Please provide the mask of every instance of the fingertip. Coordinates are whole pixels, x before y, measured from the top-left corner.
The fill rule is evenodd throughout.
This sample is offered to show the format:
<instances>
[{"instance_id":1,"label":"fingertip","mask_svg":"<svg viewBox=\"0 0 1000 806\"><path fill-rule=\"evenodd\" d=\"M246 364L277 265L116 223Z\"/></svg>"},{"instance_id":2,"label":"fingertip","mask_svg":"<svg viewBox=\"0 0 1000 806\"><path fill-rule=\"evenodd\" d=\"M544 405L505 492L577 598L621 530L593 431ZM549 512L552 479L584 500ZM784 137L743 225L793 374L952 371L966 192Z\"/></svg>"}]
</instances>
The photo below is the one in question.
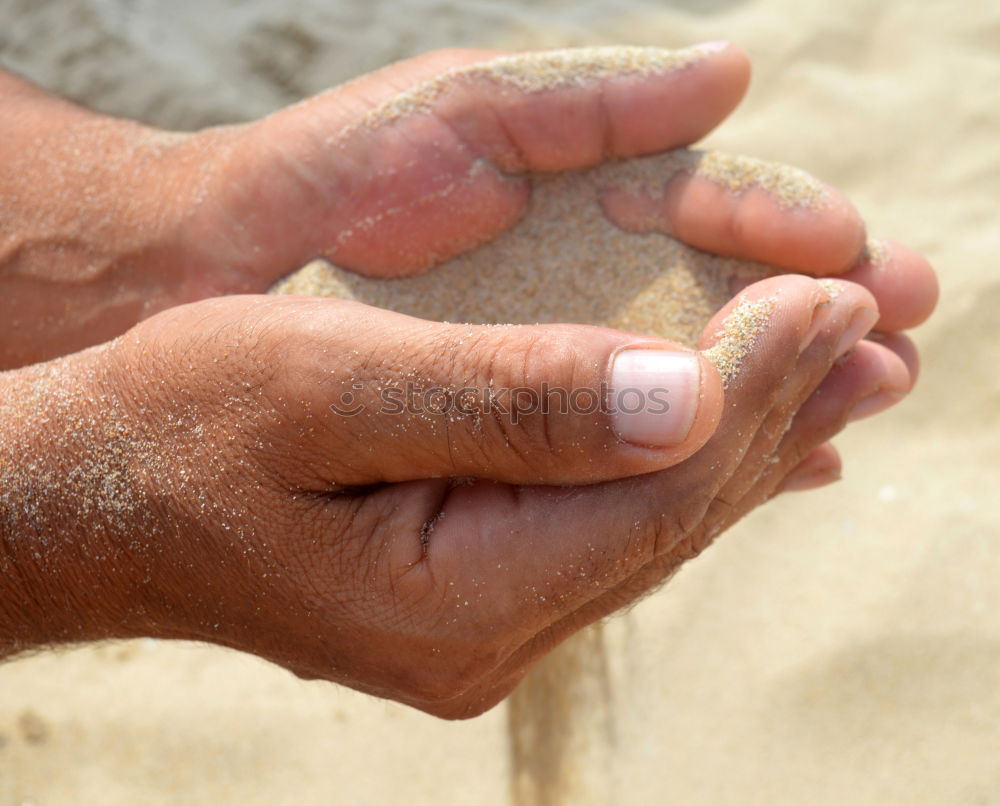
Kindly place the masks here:
<instances>
[{"instance_id":1,"label":"fingertip","mask_svg":"<svg viewBox=\"0 0 1000 806\"><path fill-rule=\"evenodd\" d=\"M688 145L706 136L728 116L744 97L749 83L749 63L744 51L730 44L721 43L675 51L661 51L665 64L677 59L678 67L647 72L626 72L556 93L516 99L505 116L505 126L530 170L545 171L587 168L609 158L627 158L654 154Z\"/></svg>"},{"instance_id":2,"label":"fingertip","mask_svg":"<svg viewBox=\"0 0 1000 806\"><path fill-rule=\"evenodd\" d=\"M888 332L912 328L924 322L931 315L937 304L940 292L938 278L932 266L922 255L903 245L892 241L871 239L853 267L843 278L868 287L879 301L881 314L877 329Z\"/></svg>"},{"instance_id":3,"label":"fingertip","mask_svg":"<svg viewBox=\"0 0 1000 806\"><path fill-rule=\"evenodd\" d=\"M775 493L808 491L832 484L840 479L842 474L842 461L838 451L831 443L827 442L814 449L797 465L790 471Z\"/></svg>"},{"instance_id":4,"label":"fingertip","mask_svg":"<svg viewBox=\"0 0 1000 806\"><path fill-rule=\"evenodd\" d=\"M734 90L738 89L744 94L749 85L752 67L750 57L744 49L730 40L716 40L703 42L690 46L690 50L702 55L704 60L698 64L710 63L720 76L724 75L728 86Z\"/></svg>"},{"instance_id":5,"label":"fingertip","mask_svg":"<svg viewBox=\"0 0 1000 806\"><path fill-rule=\"evenodd\" d=\"M815 211L815 219L811 224L811 238L807 236L802 259L803 272L816 276L831 275L842 275L849 271L864 248L867 236L864 220L855 205L841 191L823 182L828 200Z\"/></svg>"},{"instance_id":6,"label":"fingertip","mask_svg":"<svg viewBox=\"0 0 1000 806\"><path fill-rule=\"evenodd\" d=\"M749 56L743 48L729 40L721 40L692 46L696 50L700 50L707 54L702 64L711 67L710 79L717 83L716 90L723 95L731 108L735 107L744 97L749 87L752 73L752 64Z\"/></svg>"},{"instance_id":7,"label":"fingertip","mask_svg":"<svg viewBox=\"0 0 1000 806\"><path fill-rule=\"evenodd\" d=\"M857 346L840 360L827 377L822 387L824 396L831 405L841 400L844 405L853 405L863 399L879 393L888 393L900 399L912 389L913 381L908 364L899 354L885 345L869 339L862 339Z\"/></svg>"},{"instance_id":8,"label":"fingertip","mask_svg":"<svg viewBox=\"0 0 1000 806\"><path fill-rule=\"evenodd\" d=\"M918 349L912 339L902 333L891 333L871 332L866 338L894 353L905 365L909 375L910 385L908 391L912 390L919 378L921 362Z\"/></svg>"},{"instance_id":9,"label":"fingertip","mask_svg":"<svg viewBox=\"0 0 1000 806\"><path fill-rule=\"evenodd\" d=\"M740 46L730 41L721 41L713 44L719 46L712 56L720 71L725 73L730 87L734 93L738 93L738 100L744 96L749 87L752 75L752 62L747 52Z\"/></svg>"}]
</instances>

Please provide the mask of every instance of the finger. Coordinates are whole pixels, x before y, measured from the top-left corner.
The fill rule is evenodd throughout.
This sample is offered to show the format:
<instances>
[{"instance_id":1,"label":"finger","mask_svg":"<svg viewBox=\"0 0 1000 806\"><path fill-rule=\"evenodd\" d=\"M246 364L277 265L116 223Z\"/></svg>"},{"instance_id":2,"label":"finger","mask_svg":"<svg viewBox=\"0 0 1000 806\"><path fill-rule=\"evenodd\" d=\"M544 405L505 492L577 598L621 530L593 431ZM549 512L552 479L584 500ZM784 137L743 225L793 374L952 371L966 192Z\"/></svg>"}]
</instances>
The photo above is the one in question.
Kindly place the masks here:
<instances>
[{"instance_id":1,"label":"finger","mask_svg":"<svg viewBox=\"0 0 1000 806\"><path fill-rule=\"evenodd\" d=\"M458 74L447 82L465 84L475 95L455 92L455 97L442 104L439 113L460 138L507 173L551 172L590 167L611 158L626 158L662 152L698 141L729 115L745 93L749 78L749 63L745 54L736 46L720 43L674 51L652 48L588 48L512 55ZM488 121L481 112L483 93L498 84L506 86L506 92L485 94L497 119Z\"/></svg>"},{"instance_id":2,"label":"finger","mask_svg":"<svg viewBox=\"0 0 1000 806\"><path fill-rule=\"evenodd\" d=\"M836 365L817 391L800 410L769 467L739 505L739 512L749 511L784 489L784 482L817 449L842 430L850 422L878 413L901 401L912 387L913 379L904 358L884 345L865 340Z\"/></svg>"},{"instance_id":3,"label":"finger","mask_svg":"<svg viewBox=\"0 0 1000 806\"><path fill-rule=\"evenodd\" d=\"M913 380L906 360L884 344L866 339L860 342L833 367L818 390L805 403L797 413L791 429L782 443L781 449L786 456L793 456L796 462L802 458L814 447L838 433L846 423L865 418L896 404L906 396L913 386Z\"/></svg>"},{"instance_id":4,"label":"finger","mask_svg":"<svg viewBox=\"0 0 1000 806\"><path fill-rule=\"evenodd\" d=\"M807 491L828 485L840 479L842 471L842 463L841 458L837 450L831 443L827 442L814 449L792 469L776 489L775 493L799 491Z\"/></svg>"},{"instance_id":5,"label":"finger","mask_svg":"<svg viewBox=\"0 0 1000 806\"><path fill-rule=\"evenodd\" d=\"M832 374L823 388L828 400L813 404L828 411L837 405L837 401L851 393L854 397L848 415L848 421L852 422L873 416L899 403L912 388L914 381L903 358L883 344L866 340L845 360L842 370ZM857 377L845 382L841 376L854 371L867 382L868 388L863 396L858 396L855 391L861 384ZM806 420L811 414L812 405L799 414Z\"/></svg>"},{"instance_id":6,"label":"finger","mask_svg":"<svg viewBox=\"0 0 1000 806\"><path fill-rule=\"evenodd\" d=\"M827 441L841 431L848 423L878 413L900 402L912 387L912 378L906 363L902 357L883 345L864 340L836 364L822 384L800 409L767 467L733 511L743 514L784 489L809 489L805 486L796 487L795 478L804 467L805 473L830 459ZM814 452L820 450L819 456L814 458Z\"/></svg>"},{"instance_id":7,"label":"finger","mask_svg":"<svg viewBox=\"0 0 1000 806\"><path fill-rule=\"evenodd\" d=\"M830 301L818 307L807 338L810 342L799 355L794 375L787 377L772 398L770 408L760 424L740 462L716 494L701 527L707 534L716 534L721 530L718 521L738 509L748 490L754 486L761 475L772 470L775 453L801 409L824 383L833 364L856 347L858 343L870 330L878 316L873 297L867 290L854 284L838 281L822 281L821 285L832 295Z\"/></svg>"},{"instance_id":8,"label":"finger","mask_svg":"<svg viewBox=\"0 0 1000 806\"><path fill-rule=\"evenodd\" d=\"M920 374L921 364L919 352L914 342L906 335L902 333L885 333L874 331L869 333L866 339L882 345L897 355L905 363L909 376L911 385L909 391L916 385Z\"/></svg>"},{"instance_id":9,"label":"finger","mask_svg":"<svg viewBox=\"0 0 1000 806\"><path fill-rule=\"evenodd\" d=\"M704 251L759 262L787 270L817 275L838 274L848 271L862 252L866 231L858 211L840 192L800 170L747 157L713 152L678 152L675 168L657 183L627 184L609 187L603 198L605 211L617 224L633 232L663 232Z\"/></svg>"},{"instance_id":10,"label":"finger","mask_svg":"<svg viewBox=\"0 0 1000 806\"><path fill-rule=\"evenodd\" d=\"M876 326L879 331L887 332L913 328L927 319L935 308L939 295L939 285L935 272L925 258L904 246L890 241L870 239L862 255L852 269L840 278L863 285L870 290L878 302L881 316Z\"/></svg>"},{"instance_id":11,"label":"finger","mask_svg":"<svg viewBox=\"0 0 1000 806\"><path fill-rule=\"evenodd\" d=\"M236 164L270 165L250 186L244 177L230 177L237 218L279 253L289 269L317 256L372 276L394 276L422 270L491 238L514 223L523 212L530 191L522 173L588 167L606 159L652 153L691 143L711 130L734 108L746 89L750 67L742 51L730 46L672 51L643 48L602 48L517 54L481 63L474 52L453 56L455 67L426 82L427 64L405 62L275 115L242 131ZM288 210L302 211L289 221Z\"/></svg>"},{"instance_id":12,"label":"finger","mask_svg":"<svg viewBox=\"0 0 1000 806\"><path fill-rule=\"evenodd\" d=\"M272 382L289 402L284 416L294 422L310 417L315 424L303 449L313 458L298 470L314 475L316 489L444 477L472 477L521 484L583 484L658 470L682 461L704 444L716 426L722 406L722 383L713 367L696 353L668 342L603 328L576 325L484 326L441 324L341 300L289 299L274 307L285 321L288 345Z\"/></svg>"}]
</instances>

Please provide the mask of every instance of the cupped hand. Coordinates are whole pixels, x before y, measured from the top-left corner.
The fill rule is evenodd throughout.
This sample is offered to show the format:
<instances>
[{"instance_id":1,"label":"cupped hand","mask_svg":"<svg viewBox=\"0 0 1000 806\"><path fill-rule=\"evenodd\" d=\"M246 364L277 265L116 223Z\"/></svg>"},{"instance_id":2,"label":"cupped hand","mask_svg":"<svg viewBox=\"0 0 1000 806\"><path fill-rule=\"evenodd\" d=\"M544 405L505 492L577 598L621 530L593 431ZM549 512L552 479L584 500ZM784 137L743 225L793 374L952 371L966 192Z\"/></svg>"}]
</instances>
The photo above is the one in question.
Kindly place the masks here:
<instances>
[{"instance_id":1,"label":"cupped hand","mask_svg":"<svg viewBox=\"0 0 1000 806\"><path fill-rule=\"evenodd\" d=\"M0 625L27 624L42 632L7 639L11 646L140 635L207 640L261 655L305 677L327 679L447 717L475 716L501 700L535 661L569 634L645 593L728 525L779 490L854 412L868 413L905 395L913 379L905 351L861 339L878 317L875 298L859 285L783 275L748 287L707 329L702 348L710 347L728 316L749 302L756 310L754 343L727 386L706 356L641 336L585 326L476 327L431 323L345 301L235 296L178 307L145 321L111 344L14 374L16 388L8 389L5 421L26 424L20 441L3 440L3 466L21 469L4 487L20 506L5 514L12 557L4 557L8 583L27 579L24 592L2 601L31 602L32 613ZM554 389L570 392L564 407Z\"/></svg>"},{"instance_id":2,"label":"cupped hand","mask_svg":"<svg viewBox=\"0 0 1000 806\"><path fill-rule=\"evenodd\" d=\"M0 366L17 366L64 354L109 339L142 319L171 306L221 294L264 291L279 278L317 256L369 276L386 277L417 272L494 237L517 221L529 199L531 173L584 168L612 159L650 154L694 143L722 121L738 103L750 79L748 58L735 46L714 46L673 53L652 49L595 49L514 55L492 51L439 51L385 68L254 123L216 128L189 135L169 134L87 112L20 85L4 93L11 79L0 74L0 100L15 103L14 128L0 147L0 269ZM874 260L864 251L864 225L849 201L830 187L825 203L815 210L786 209L759 190L737 192L699 177L678 174L654 210L643 210L644 227L671 233L697 247L815 275L840 275L866 286L880 303L882 332L909 328L928 316L937 294L933 275L921 257L894 245Z\"/></svg>"}]
</instances>

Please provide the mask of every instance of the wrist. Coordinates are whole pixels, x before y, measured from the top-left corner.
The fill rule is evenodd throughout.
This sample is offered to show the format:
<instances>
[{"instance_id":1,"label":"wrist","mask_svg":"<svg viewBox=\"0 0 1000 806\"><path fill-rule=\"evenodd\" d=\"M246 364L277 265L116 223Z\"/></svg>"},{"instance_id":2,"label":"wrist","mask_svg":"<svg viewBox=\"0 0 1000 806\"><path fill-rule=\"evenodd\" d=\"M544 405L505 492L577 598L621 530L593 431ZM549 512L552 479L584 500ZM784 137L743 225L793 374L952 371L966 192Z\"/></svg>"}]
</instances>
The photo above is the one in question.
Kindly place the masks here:
<instances>
[{"instance_id":1,"label":"wrist","mask_svg":"<svg viewBox=\"0 0 1000 806\"><path fill-rule=\"evenodd\" d=\"M111 338L155 311L181 301L188 281L176 242L197 188L190 185L193 174L180 166L188 135L169 134L129 121L111 118L77 107L0 71L0 370L59 356Z\"/></svg>"},{"instance_id":2,"label":"wrist","mask_svg":"<svg viewBox=\"0 0 1000 806\"><path fill-rule=\"evenodd\" d=\"M137 569L127 557L127 536L136 534L136 517L140 508L128 485L128 451L123 448L124 433L115 426L112 401L101 390L103 370L98 349L22 370L0 374L0 578L0 657L40 646L142 634L135 619L144 609L135 598Z\"/></svg>"}]
</instances>

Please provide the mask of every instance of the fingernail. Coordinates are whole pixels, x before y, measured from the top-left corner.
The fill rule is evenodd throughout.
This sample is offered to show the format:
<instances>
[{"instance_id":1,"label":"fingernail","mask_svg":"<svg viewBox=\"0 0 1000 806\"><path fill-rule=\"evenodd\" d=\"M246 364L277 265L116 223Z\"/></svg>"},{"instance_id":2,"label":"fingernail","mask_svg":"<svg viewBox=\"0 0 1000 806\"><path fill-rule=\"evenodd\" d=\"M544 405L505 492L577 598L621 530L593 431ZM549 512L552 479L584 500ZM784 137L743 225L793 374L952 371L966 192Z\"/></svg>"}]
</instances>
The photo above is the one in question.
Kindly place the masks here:
<instances>
[{"instance_id":1,"label":"fingernail","mask_svg":"<svg viewBox=\"0 0 1000 806\"><path fill-rule=\"evenodd\" d=\"M901 392L883 390L864 398L857 402L848 414L848 422L854 422L872 416L879 413L901 401L906 395Z\"/></svg>"},{"instance_id":2,"label":"fingernail","mask_svg":"<svg viewBox=\"0 0 1000 806\"><path fill-rule=\"evenodd\" d=\"M828 301L818 304L814 312L812 322L803 337L800 344L800 353L806 349L815 339L818 334L828 321L833 307L832 301Z\"/></svg>"},{"instance_id":3,"label":"fingernail","mask_svg":"<svg viewBox=\"0 0 1000 806\"><path fill-rule=\"evenodd\" d=\"M840 338L835 349L835 358L839 358L847 352L863 338L874 326L879 318L879 313L875 310L868 308L861 308L855 314L849 325Z\"/></svg>"},{"instance_id":4,"label":"fingernail","mask_svg":"<svg viewBox=\"0 0 1000 806\"><path fill-rule=\"evenodd\" d=\"M660 447L674 446L684 441L690 430L697 408L700 389L700 364L697 353L650 349L628 349L616 354L611 373L611 398L609 402L614 430L620 439L635 444Z\"/></svg>"},{"instance_id":5,"label":"fingernail","mask_svg":"<svg viewBox=\"0 0 1000 806\"><path fill-rule=\"evenodd\" d=\"M730 46L730 42L726 40L714 40L693 45L690 49L699 51L703 53L710 54L720 52Z\"/></svg>"}]
</instances>

